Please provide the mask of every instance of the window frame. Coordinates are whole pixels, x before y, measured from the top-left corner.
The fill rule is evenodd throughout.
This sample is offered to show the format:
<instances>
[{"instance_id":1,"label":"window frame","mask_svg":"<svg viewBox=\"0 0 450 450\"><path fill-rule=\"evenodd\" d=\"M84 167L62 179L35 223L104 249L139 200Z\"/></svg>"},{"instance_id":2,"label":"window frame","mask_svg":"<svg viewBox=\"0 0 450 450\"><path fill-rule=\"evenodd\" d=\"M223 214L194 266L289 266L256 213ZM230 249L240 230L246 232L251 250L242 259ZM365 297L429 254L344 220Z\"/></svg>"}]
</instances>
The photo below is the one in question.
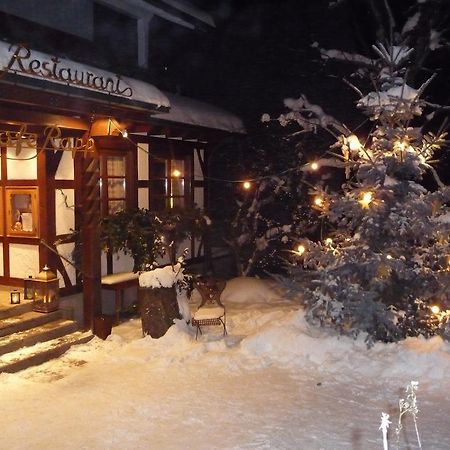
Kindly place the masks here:
<instances>
[{"instance_id":1,"label":"window frame","mask_svg":"<svg viewBox=\"0 0 450 450\"><path fill-rule=\"evenodd\" d=\"M124 210L132 207L133 192L132 194L134 183L132 182L133 172L133 163L130 152L117 150L102 150L100 156L100 187L101 209L101 216L105 217L115 213L110 211L110 203L116 201L124 201ZM108 158L117 158L119 157L123 158L125 166L123 176L113 175L108 175ZM124 180L124 197L114 197L110 198L109 191L109 185L108 181L122 179Z\"/></svg>"},{"instance_id":2,"label":"window frame","mask_svg":"<svg viewBox=\"0 0 450 450\"><path fill-rule=\"evenodd\" d=\"M192 150L172 149L173 150L161 149L150 149L149 158L149 178L148 185L149 193L148 198L150 210L155 211L168 210L176 208L182 209L192 207L193 203L193 168L194 166ZM173 184L172 180L183 180L183 195L173 194ZM155 175L154 166L163 160L166 165L165 176ZM165 181L165 194L153 193L153 187L157 181ZM172 176L173 171L176 167L175 161L182 161L184 174L178 177ZM182 205L176 205L176 199L182 199ZM164 202L164 208L159 207ZM155 203L160 205L155 208Z\"/></svg>"}]
</instances>

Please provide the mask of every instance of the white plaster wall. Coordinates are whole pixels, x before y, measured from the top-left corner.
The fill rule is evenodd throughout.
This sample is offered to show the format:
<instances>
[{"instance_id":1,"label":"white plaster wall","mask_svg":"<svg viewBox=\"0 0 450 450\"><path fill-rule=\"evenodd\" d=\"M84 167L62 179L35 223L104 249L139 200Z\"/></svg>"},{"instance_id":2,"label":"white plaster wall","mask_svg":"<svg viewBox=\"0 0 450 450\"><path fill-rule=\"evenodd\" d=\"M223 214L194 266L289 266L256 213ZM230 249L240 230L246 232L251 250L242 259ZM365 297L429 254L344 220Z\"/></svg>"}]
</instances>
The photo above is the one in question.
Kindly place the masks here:
<instances>
[{"instance_id":1,"label":"white plaster wall","mask_svg":"<svg viewBox=\"0 0 450 450\"><path fill-rule=\"evenodd\" d=\"M7 159L7 167L8 179L13 180L37 180L37 154L36 149L24 147L21 152L17 157L15 147L8 147L7 150ZM31 158L33 159L26 159Z\"/></svg>"},{"instance_id":2,"label":"white plaster wall","mask_svg":"<svg viewBox=\"0 0 450 450\"><path fill-rule=\"evenodd\" d=\"M197 180L204 180L204 177L201 168L200 162L198 156L197 151L194 151L194 178ZM203 161L204 159L204 150L200 148L200 152L202 159Z\"/></svg>"},{"instance_id":3,"label":"white plaster wall","mask_svg":"<svg viewBox=\"0 0 450 450\"><path fill-rule=\"evenodd\" d=\"M134 263L132 257L129 255L125 255L122 251L117 253L113 254L113 273L124 272L131 272L133 269L133 265ZM106 253L102 251L101 262L101 275L103 276L107 274L107 262Z\"/></svg>"},{"instance_id":4,"label":"white plaster wall","mask_svg":"<svg viewBox=\"0 0 450 450\"><path fill-rule=\"evenodd\" d=\"M58 253L67 259L71 261L72 259L72 254L75 244L73 243L67 243L56 246ZM69 263L63 259L62 260L63 264L69 277L73 286L76 282L76 271L74 267ZM58 270L58 276L60 279L60 287L65 287L64 279Z\"/></svg>"},{"instance_id":5,"label":"white plaster wall","mask_svg":"<svg viewBox=\"0 0 450 450\"><path fill-rule=\"evenodd\" d=\"M194 202L197 207L202 208L204 207L204 188L194 188Z\"/></svg>"},{"instance_id":6,"label":"white plaster wall","mask_svg":"<svg viewBox=\"0 0 450 450\"><path fill-rule=\"evenodd\" d=\"M148 209L149 207L149 192L148 188L139 188L138 191L138 207L140 208L144 208Z\"/></svg>"},{"instance_id":7,"label":"white plaster wall","mask_svg":"<svg viewBox=\"0 0 450 450\"><path fill-rule=\"evenodd\" d=\"M64 151L62 157L55 175L55 180L74 180L74 161L72 156L72 152L68 151Z\"/></svg>"},{"instance_id":8,"label":"white plaster wall","mask_svg":"<svg viewBox=\"0 0 450 450\"><path fill-rule=\"evenodd\" d=\"M30 275L35 276L40 272L39 263L39 248L37 245L15 244L10 244L9 247L10 269L10 276L17 278L26 278Z\"/></svg>"},{"instance_id":9,"label":"white plaster wall","mask_svg":"<svg viewBox=\"0 0 450 450\"><path fill-rule=\"evenodd\" d=\"M137 153L138 175L138 180L149 180L149 167L148 160L149 160L148 156L149 146L148 144L140 143L137 147Z\"/></svg>"},{"instance_id":10,"label":"white plaster wall","mask_svg":"<svg viewBox=\"0 0 450 450\"><path fill-rule=\"evenodd\" d=\"M125 272L131 272L133 269L134 262L132 257L130 255L126 255L122 252L118 252L120 253L113 255L113 271L114 273Z\"/></svg>"},{"instance_id":11,"label":"white plaster wall","mask_svg":"<svg viewBox=\"0 0 450 450\"><path fill-rule=\"evenodd\" d=\"M64 189L60 190L56 189L55 192L55 211L56 233L57 235L70 233L75 227L75 219L74 198L74 189Z\"/></svg>"},{"instance_id":12,"label":"white plaster wall","mask_svg":"<svg viewBox=\"0 0 450 450\"><path fill-rule=\"evenodd\" d=\"M107 274L107 260L106 256L107 256L105 252L102 252L101 257L101 276L103 276Z\"/></svg>"}]
</instances>

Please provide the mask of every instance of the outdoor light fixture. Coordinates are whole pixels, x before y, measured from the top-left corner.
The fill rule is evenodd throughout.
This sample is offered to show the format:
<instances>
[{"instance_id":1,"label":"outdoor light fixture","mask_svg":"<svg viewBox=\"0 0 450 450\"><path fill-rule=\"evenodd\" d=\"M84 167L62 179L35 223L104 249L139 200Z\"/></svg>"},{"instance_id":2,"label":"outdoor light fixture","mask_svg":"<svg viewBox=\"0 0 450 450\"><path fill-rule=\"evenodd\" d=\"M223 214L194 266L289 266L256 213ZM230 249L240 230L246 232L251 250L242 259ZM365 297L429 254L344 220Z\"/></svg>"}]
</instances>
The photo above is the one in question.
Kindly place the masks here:
<instances>
[{"instance_id":1,"label":"outdoor light fixture","mask_svg":"<svg viewBox=\"0 0 450 450\"><path fill-rule=\"evenodd\" d=\"M310 166L313 171L315 171L319 169L319 164L316 162L312 162Z\"/></svg>"},{"instance_id":2,"label":"outdoor light fixture","mask_svg":"<svg viewBox=\"0 0 450 450\"><path fill-rule=\"evenodd\" d=\"M32 276L30 275L28 278L24 279L24 299L27 300L32 300L34 297L34 284Z\"/></svg>"},{"instance_id":3,"label":"outdoor light fixture","mask_svg":"<svg viewBox=\"0 0 450 450\"><path fill-rule=\"evenodd\" d=\"M250 189L251 187L251 183L249 181L245 181L243 184L243 188L246 190Z\"/></svg>"},{"instance_id":4,"label":"outdoor light fixture","mask_svg":"<svg viewBox=\"0 0 450 450\"><path fill-rule=\"evenodd\" d=\"M10 303L13 304L20 304L20 293L19 291L15 289L16 290L11 291L10 296Z\"/></svg>"},{"instance_id":5,"label":"outdoor light fixture","mask_svg":"<svg viewBox=\"0 0 450 450\"><path fill-rule=\"evenodd\" d=\"M42 312L46 312L44 313L55 311L59 308L59 280L53 272L45 265L41 272L35 277L33 284L34 288L33 311Z\"/></svg>"}]
</instances>

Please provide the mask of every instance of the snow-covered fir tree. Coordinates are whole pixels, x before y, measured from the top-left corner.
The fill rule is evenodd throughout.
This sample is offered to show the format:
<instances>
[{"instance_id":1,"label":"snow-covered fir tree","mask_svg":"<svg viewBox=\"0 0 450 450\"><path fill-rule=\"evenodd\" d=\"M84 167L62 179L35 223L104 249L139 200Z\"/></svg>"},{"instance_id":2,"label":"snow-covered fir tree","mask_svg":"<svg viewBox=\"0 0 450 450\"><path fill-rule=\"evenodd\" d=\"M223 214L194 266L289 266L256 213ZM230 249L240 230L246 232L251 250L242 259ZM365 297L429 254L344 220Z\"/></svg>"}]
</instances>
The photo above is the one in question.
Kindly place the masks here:
<instances>
[{"instance_id":1,"label":"snow-covered fir tree","mask_svg":"<svg viewBox=\"0 0 450 450\"><path fill-rule=\"evenodd\" d=\"M345 180L339 192L331 191L326 183L319 183L310 191L312 207L327 221L329 233L318 243L299 236L294 262L290 268L290 281L303 295L309 318L312 322L333 327L344 333L366 332L369 340L394 341L412 335L433 335L439 330L445 315L430 307L437 305L444 306L449 285L450 225L449 201L450 189L441 182L433 165L445 141L446 133L425 131L423 118L425 103L421 98L429 82L415 89L406 83L406 64L413 51L403 46L384 47L380 44L373 47L379 59L371 76L374 89L365 96L361 91L357 107L370 118L368 132L352 132L305 98L285 102L291 111L279 117L281 124L295 123L302 129L327 129L337 138L325 157L317 161L321 173L327 166L344 168ZM421 184L426 172L432 173L433 187Z\"/></svg>"}]
</instances>

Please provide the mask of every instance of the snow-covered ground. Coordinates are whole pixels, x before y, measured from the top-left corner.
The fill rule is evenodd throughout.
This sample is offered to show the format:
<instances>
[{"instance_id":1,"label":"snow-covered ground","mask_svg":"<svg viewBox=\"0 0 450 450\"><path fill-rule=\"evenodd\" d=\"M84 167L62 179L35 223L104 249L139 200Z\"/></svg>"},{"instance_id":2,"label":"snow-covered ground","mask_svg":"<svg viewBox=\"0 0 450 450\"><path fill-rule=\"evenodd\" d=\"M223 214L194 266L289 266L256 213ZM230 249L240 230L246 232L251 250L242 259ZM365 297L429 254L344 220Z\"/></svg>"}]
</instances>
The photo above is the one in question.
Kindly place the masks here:
<instances>
[{"instance_id":1,"label":"snow-covered ground","mask_svg":"<svg viewBox=\"0 0 450 450\"><path fill-rule=\"evenodd\" d=\"M222 338L219 327L211 328L196 341L195 332L180 320L164 337L157 340L141 337L140 320L134 320L116 327L106 342L96 338L86 345L75 347L59 359L17 374L0 374L0 449L156 449L193 449L197 450L230 449L370 450L384 448L379 429L381 412L391 413L390 449L396 448L394 430L398 412L398 400L411 380L418 380L419 430L424 450L450 450L450 344L439 339L409 339L399 344L378 344L368 351L363 341L327 335L324 331L309 327L296 301L283 299L269 286L258 280L239 279L230 281L223 297L227 310L228 337ZM400 443L400 449L418 449L411 418L406 417Z\"/></svg>"}]
</instances>

